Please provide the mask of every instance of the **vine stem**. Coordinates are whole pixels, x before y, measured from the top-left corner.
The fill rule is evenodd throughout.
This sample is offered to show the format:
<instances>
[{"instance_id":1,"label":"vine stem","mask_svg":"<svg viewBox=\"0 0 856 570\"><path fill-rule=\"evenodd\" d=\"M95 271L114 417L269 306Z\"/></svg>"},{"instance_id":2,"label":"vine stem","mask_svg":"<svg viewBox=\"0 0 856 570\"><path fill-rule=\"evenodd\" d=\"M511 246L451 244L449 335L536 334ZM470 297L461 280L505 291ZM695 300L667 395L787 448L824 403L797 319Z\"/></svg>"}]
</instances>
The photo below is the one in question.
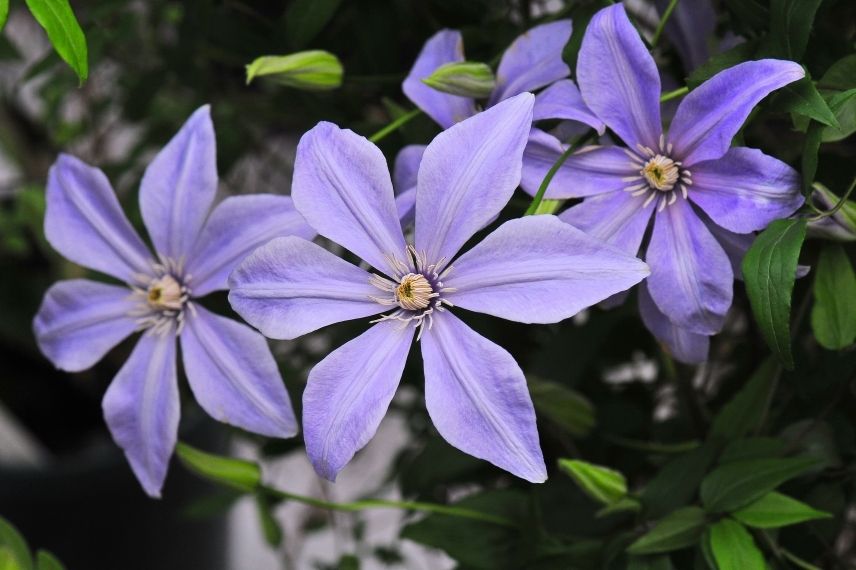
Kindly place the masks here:
<instances>
[{"instance_id":1,"label":"vine stem","mask_svg":"<svg viewBox=\"0 0 856 570\"><path fill-rule=\"evenodd\" d=\"M662 94L660 98L660 102L663 103L682 96L689 93L689 86L684 86L682 87Z\"/></svg>"},{"instance_id":2,"label":"vine stem","mask_svg":"<svg viewBox=\"0 0 856 570\"><path fill-rule=\"evenodd\" d=\"M835 206L830 210L821 213L817 208L810 204L812 208L819 212L817 216L808 219L811 221L818 221L826 217L832 216L840 210L853 192L856 187L856 179L855 177L848 189Z\"/></svg>"},{"instance_id":3,"label":"vine stem","mask_svg":"<svg viewBox=\"0 0 856 570\"><path fill-rule=\"evenodd\" d=\"M373 508L390 508L439 514L481 521L508 527L517 527L515 523L507 518L464 508L424 502L385 500L387 499L367 499L344 503L339 503L292 493L273 488L265 485L258 486L258 492L275 499L292 500L321 509L352 512Z\"/></svg>"},{"instance_id":4,"label":"vine stem","mask_svg":"<svg viewBox=\"0 0 856 570\"><path fill-rule=\"evenodd\" d=\"M566 149L555 163L551 167L545 177L542 181L532 201L524 214L526 216L535 214L542 202L547 189L554 176L569 157L582 146L595 134L595 130L591 130L576 141Z\"/></svg>"},{"instance_id":5,"label":"vine stem","mask_svg":"<svg viewBox=\"0 0 856 570\"><path fill-rule=\"evenodd\" d=\"M677 5L679 0L671 0L657 26L651 41L651 47L656 46L664 30L666 24Z\"/></svg>"},{"instance_id":6,"label":"vine stem","mask_svg":"<svg viewBox=\"0 0 856 570\"><path fill-rule=\"evenodd\" d=\"M396 119L370 136L368 140L375 143L381 140L407 123L414 118L422 114L422 110L417 108L412 110Z\"/></svg>"}]
</instances>

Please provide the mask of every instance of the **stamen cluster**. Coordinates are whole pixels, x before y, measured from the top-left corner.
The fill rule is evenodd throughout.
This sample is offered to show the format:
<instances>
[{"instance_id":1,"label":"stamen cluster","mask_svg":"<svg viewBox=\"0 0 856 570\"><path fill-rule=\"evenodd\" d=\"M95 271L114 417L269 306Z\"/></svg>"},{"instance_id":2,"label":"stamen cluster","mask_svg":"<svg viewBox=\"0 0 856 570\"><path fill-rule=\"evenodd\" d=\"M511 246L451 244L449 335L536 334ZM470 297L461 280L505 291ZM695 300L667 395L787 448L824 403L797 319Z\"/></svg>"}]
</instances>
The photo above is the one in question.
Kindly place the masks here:
<instances>
[{"instance_id":1,"label":"stamen cluster","mask_svg":"<svg viewBox=\"0 0 856 570\"><path fill-rule=\"evenodd\" d=\"M185 308L195 313L195 306L189 302L192 293L188 285L191 279L191 275L183 275L183 263L164 258L161 263L153 263L151 275L137 275L136 280L139 285L132 286L133 296L139 300L138 306L130 314L137 322L140 329L150 329L157 334L164 334L175 328L176 334L180 334L185 324Z\"/></svg>"},{"instance_id":2,"label":"stamen cluster","mask_svg":"<svg viewBox=\"0 0 856 570\"><path fill-rule=\"evenodd\" d=\"M648 206L654 199L661 198L658 207L658 211L662 211L668 206L674 204L677 199L677 195L674 191L675 185L680 189L682 196L686 199L688 195L688 186L693 185L691 172L682 166L682 162L675 160L671 157L673 149L672 143L666 143L665 138L661 133L659 141L659 152L641 144L637 144L636 150L625 149L626 154L630 157L632 166L639 169L639 174L624 178L623 181L636 183L624 189L627 192L631 192L633 197L647 195L643 204L643 208Z\"/></svg>"}]
</instances>

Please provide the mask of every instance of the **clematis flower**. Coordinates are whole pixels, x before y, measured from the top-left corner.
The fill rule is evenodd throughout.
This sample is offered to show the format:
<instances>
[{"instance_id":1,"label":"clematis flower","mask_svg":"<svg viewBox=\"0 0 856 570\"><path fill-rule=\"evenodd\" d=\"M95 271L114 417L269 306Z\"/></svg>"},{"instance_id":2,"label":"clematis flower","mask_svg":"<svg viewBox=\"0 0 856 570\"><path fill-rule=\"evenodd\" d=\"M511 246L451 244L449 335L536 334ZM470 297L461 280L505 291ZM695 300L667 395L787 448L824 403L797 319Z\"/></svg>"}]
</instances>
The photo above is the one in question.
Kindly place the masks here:
<instances>
[{"instance_id":1,"label":"clematis flower","mask_svg":"<svg viewBox=\"0 0 856 570\"><path fill-rule=\"evenodd\" d=\"M388 168L380 150L363 137L323 122L304 135L298 147L292 193L297 209L320 234L342 245L376 269L373 274L342 260L319 246L297 237L277 238L254 252L231 274L229 299L236 311L269 338L292 339L336 322L379 315L368 331L335 350L311 370L303 398L303 419L307 453L317 472L331 481L374 434L396 391L413 339L421 340L427 409L439 433L452 445L534 483L547 478L532 407L523 373L509 353L469 328L449 310L458 307L524 323L554 323L639 282L649 272L642 262L581 232L552 216L535 216L507 221L464 254L457 255L464 244L495 217L511 197L520 179L521 159L532 117L533 95L521 93L440 133L425 150L417 175L414 243L406 243L397 215Z\"/></svg>"},{"instance_id":2,"label":"clematis flower","mask_svg":"<svg viewBox=\"0 0 856 570\"><path fill-rule=\"evenodd\" d=\"M217 188L215 136L207 105L197 110L145 171L140 188L140 210L156 252L153 256L122 212L114 191L102 171L63 154L49 171L45 233L53 248L72 261L125 282L121 286L81 279L61 281L49 289L33 322L39 348L57 368L71 372L89 369L112 348L135 331L143 331L133 351L109 387L103 401L105 419L116 443L122 448L145 492L158 498L177 439L180 408L176 368L177 337L181 339L182 358L189 385L200 405L215 419L263 435L285 438L297 434L296 420L276 364L264 338L247 326L211 313L194 299L226 287L227 275L245 255L268 240L285 235L314 236L286 196L252 195L227 198L211 210Z\"/></svg>"},{"instance_id":3,"label":"clematis flower","mask_svg":"<svg viewBox=\"0 0 856 570\"><path fill-rule=\"evenodd\" d=\"M644 255L652 274L640 290L640 310L646 326L683 362L700 362L707 358L709 336L719 332L732 301L733 277L738 276L740 262L756 231L764 229L771 221L790 215L803 204L797 173L784 163L755 149L729 146L753 107L770 92L805 76L797 63L769 59L742 63L716 75L685 96L667 133L662 130L659 105L660 85L658 69L620 4L599 11L589 24L579 55L577 76L584 101L628 147L592 146L572 155L564 165L569 179L576 183L551 185L546 196L553 198L587 197L584 201L560 215L563 220L630 253L638 252L653 218L653 230ZM554 161L563 149L555 140Z\"/></svg>"}]
</instances>

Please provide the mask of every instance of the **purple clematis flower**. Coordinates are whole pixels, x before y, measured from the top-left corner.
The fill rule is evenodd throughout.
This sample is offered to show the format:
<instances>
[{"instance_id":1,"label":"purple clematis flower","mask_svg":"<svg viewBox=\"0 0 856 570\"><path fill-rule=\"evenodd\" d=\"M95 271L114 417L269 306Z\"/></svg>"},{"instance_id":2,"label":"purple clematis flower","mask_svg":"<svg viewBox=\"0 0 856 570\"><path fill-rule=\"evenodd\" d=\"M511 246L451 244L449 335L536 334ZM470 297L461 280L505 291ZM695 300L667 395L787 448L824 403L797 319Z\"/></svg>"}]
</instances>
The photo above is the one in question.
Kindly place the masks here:
<instances>
[{"instance_id":1,"label":"purple clematis flower","mask_svg":"<svg viewBox=\"0 0 856 570\"><path fill-rule=\"evenodd\" d=\"M413 338L421 339L427 409L438 431L452 445L534 483L547 478L532 407L523 373L509 353L473 331L447 309L455 306L525 323L552 323L565 319L612 294L628 289L648 275L646 264L550 216L533 216L506 222L466 253L457 256L462 246L496 217L519 184L522 155L532 118L533 95L521 93L440 133L425 150L417 175L414 244L408 245L401 229L386 161L378 148L359 135L323 122L304 135L298 147L293 186L294 205L320 234L344 246L379 271L373 274L346 262L316 244L294 237L276 239L252 253L230 276L230 302L239 313L268 337L291 339L336 322L382 314L368 331L335 350L311 370L303 399L305 441L309 458L319 474L331 480L374 434L397 388Z\"/></svg>"},{"instance_id":2,"label":"purple clematis flower","mask_svg":"<svg viewBox=\"0 0 856 570\"><path fill-rule=\"evenodd\" d=\"M577 76L584 101L628 147L598 146L585 148L568 159L564 168L575 184L551 185L547 195L552 198L588 197L561 215L563 220L630 253L638 252L652 218L656 218L645 255L652 274L640 290L640 310L646 326L683 362L700 362L707 358L709 336L719 331L732 301L733 277L739 277L739 264L756 231L764 229L771 221L790 215L803 204L797 173L784 163L755 149L729 146L753 107L770 92L805 76L797 63L770 59L743 63L717 74L687 95L680 105L667 134L662 130L659 105L660 85L658 69L620 4L599 11L589 24L580 51ZM554 160L564 148L554 139Z\"/></svg>"},{"instance_id":3,"label":"purple clematis flower","mask_svg":"<svg viewBox=\"0 0 856 570\"><path fill-rule=\"evenodd\" d=\"M567 78L571 71L562 58L563 50L572 33L572 21L565 19L537 26L518 37L504 52L497 70L496 88L486 102L487 108L503 100L524 92L532 92L547 86L535 99L533 121L556 119L589 126L602 134L605 129L603 122L586 106L575 83ZM406 96L444 129L479 112L479 105L475 99L440 92L423 83L422 79L429 76L441 65L465 60L462 37L460 31L447 29L439 31L427 41L402 86ZM534 193L552 163L541 169L540 144L545 133L534 127L531 134L532 143L525 151L521 185L530 193ZM413 145L405 148L396 160L396 172L403 161L417 161L407 168L411 171L418 169L417 150L408 150L425 147Z\"/></svg>"},{"instance_id":4,"label":"purple clematis flower","mask_svg":"<svg viewBox=\"0 0 856 570\"><path fill-rule=\"evenodd\" d=\"M184 370L197 401L214 419L271 437L291 437L297 433L296 420L276 364L264 338L249 327L211 313L193 300L226 286L227 276L237 263L252 250L276 236L297 235L311 239L315 235L294 208L289 197L268 195L230 197L211 210L217 188L215 137L208 106L199 109L146 169L140 188L140 209L157 255L152 255L123 213L105 174L73 157L62 154L49 173L45 233L52 246L69 260L124 281L126 287L80 279L59 282L49 289L34 320L35 336L42 351L60 370L81 371L94 365L113 347L136 330L144 331L130 356L106 392L103 402L104 415L116 443L121 446L145 492L158 498L177 438L180 402L176 372L176 340L180 335Z\"/></svg>"}]
</instances>

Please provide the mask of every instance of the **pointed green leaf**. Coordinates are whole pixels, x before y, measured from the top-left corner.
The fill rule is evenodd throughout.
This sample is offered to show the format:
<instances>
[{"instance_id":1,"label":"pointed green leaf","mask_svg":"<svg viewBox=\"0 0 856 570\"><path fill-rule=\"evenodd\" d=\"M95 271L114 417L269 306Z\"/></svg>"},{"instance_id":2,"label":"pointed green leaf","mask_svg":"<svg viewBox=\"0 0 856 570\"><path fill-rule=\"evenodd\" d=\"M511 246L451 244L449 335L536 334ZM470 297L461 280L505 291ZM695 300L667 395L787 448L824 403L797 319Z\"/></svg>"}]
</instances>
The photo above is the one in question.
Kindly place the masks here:
<instances>
[{"instance_id":1,"label":"pointed green leaf","mask_svg":"<svg viewBox=\"0 0 856 570\"><path fill-rule=\"evenodd\" d=\"M724 406L714 419L711 428L711 438L723 441L730 441L744 436L756 427L762 415L756 412L762 409L769 398L774 384L774 379L777 369L777 362L771 358L767 358L738 393Z\"/></svg>"},{"instance_id":2,"label":"pointed green leaf","mask_svg":"<svg viewBox=\"0 0 856 570\"><path fill-rule=\"evenodd\" d=\"M704 511L697 507L688 507L675 511L657 523L655 527L638 539L628 547L627 552L631 554L653 554L669 552L696 544L706 525L706 517Z\"/></svg>"},{"instance_id":3,"label":"pointed green leaf","mask_svg":"<svg viewBox=\"0 0 856 570\"><path fill-rule=\"evenodd\" d=\"M758 548L748 530L739 523L731 519L724 518L711 526L707 534L707 538L717 565L718 570L764 570L766 566L763 554Z\"/></svg>"},{"instance_id":4,"label":"pointed green leaf","mask_svg":"<svg viewBox=\"0 0 856 570\"><path fill-rule=\"evenodd\" d=\"M259 465L249 461L216 455L204 452L180 442L176 448L176 453L183 464L190 470L198 475L213 481L242 491L251 492L255 490L261 482L261 471Z\"/></svg>"},{"instance_id":5,"label":"pointed green leaf","mask_svg":"<svg viewBox=\"0 0 856 570\"><path fill-rule=\"evenodd\" d=\"M756 239L744 258L742 266L747 292L755 319L767 343L786 368L793 369L793 358L791 353L790 322L791 298L795 280L799 255L806 233L806 220L802 218L779 220L771 223Z\"/></svg>"},{"instance_id":6,"label":"pointed green leaf","mask_svg":"<svg viewBox=\"0 0 856 570\"><path fill-rule=\"evenodd\" d=\"M679 507L686 505L694 498L701 482L717 455L717 447L710 442L706 442L704 445L674 459L665 464L656 475L646 486L642 492L640 498L644 506L645 513L648 517L655 518L663 516Z\"/></svg>"},{"instance_id":7,"label":"pointed green leaf","mask_svg":"<svg viewBox=\"0 0 856 570\"><path fill-rule=\"evenodd\" d=\"M816 338L823 347L833 350L837 350L853 344L856 339L856 274L846 253L840 245L829 244L822 249L815 273L814 304L811 315L811 323Z\"/></svg>"},{"instance_id":8,"label":"pointed green leaf","mask_svg":"<svg viewBox=\"0 0 856 570\"><path fill-rule=\"evenodd\" d=\"M536 410L551 421L572 435L582 437L588 434L595 424L594 409L588 400L577 392L560 384L535 378L528 377L528 387Z\"/></svg>"},{"instance_id":9,"label":"pointed green leaf","mask_svg":"<svg viewBox=\"0 0 856 570\"><path fill-rule=\"evenodd\" d=\"M805 52L813 22L818 8L823 0L771 0L770 11L769 55L796 61L800 60Z\"/></svg>"},{"instance_id":10,"label":"pointed green leaf","mask_svg":"<svg viewBox=\"0 0 856 570\"><path fill-rule=\"evenodd\" d=\"M752 503L732 513L732 516L747 526L764 529L769 528L777 528L795 524L806 521L832 517L830 513L817 510L804 503L777 492L771 492Z\"/></svg>"},{"instance_id":11,"label":"pointed green leaf","mask_svg":"<svg viewBox=\"0 0 856 570\"><path fill-rule=\"evenodd\" d=\"M615 470L578 460L560 459L559 464L560 468L573 478L585 493L595 500L605 505L612 505L627 495L627 488L626 481L623 475Z\"/></svg>"},{"instance_id":12,"label":"pointed green leaf","mask_svg":"<svg viewBox=\"0 0 856 570\"><path fill-rule=\"evenodd\" d=\"M641 510L642 506L639 500L628 496L626 496L613 503L606 506L596 512L596 517L601 518L619 512L637 512Z\"/></svg>"},{"instance_id":13,"label":"pointed green leaf","mask_svg":"<svg viewBox=\"0 0 856 570\"><path fill-rule=\"evenodd\" d=\"M9 4L9 0L0 0L0 32L3 29L8 19L10 6Z\"/></svg>"},{"instance_id":14,"label":"pointed green leaf","mask_svg":"<svg viewBox=\"0 0 856 570\"><path fill-rule=\"evenodd\" d=\"M26 3L34 17L45 30L51 43L58 54L75 72L82 83L88 78L88 50L85 36L73 12L68 0L26 0Z\"/></svg>"},{"instance_id":15,"label":"pointed green leaf","mask_svg":"<svg viewBox=\"0 0 856 570\"><path fill-rule=\"evenodd\" d=\"M29 548L22 535L6 520L0 517L0 553L2 553L0 560L5 559L6 567L16 570L33 570L32 560Z\"/></svg>"},{"instance_id":16,"label":"pointed green leaf","mask_svg":"<svg viewBox=\"0 0 856 570\"><path fill-rule=\"evenodd\" d=\"M819 122L830 127L839 128L839 123L835 114L817 89L812 79L808 75L802 79L781 88L775 97L773 106L780 111L799 114Z\"/></svg>"},{"instance_id":17,"label":"pointed green leaf","mask_svg":"<svg viewBox=\"0 0 856 570\"><path fill-rule=\"evenodd\" d=\"M720 466L706 476L701 485L701 499L708 512L730 512L743 507L765 495L783 483L798 476L817 465L817 460L809 457L797 457L793 458L769 459L758 459L737 461Z\"/></svg>"},{"instance_id":18,"label":"pointed green leaf","mask_svg":"<svg viewBox=\"0 0 856 570\"><path fill-rule=\"evenodd\" d=\"M47 551L43 550L38 550L36 557L36 570L66 570L63 565L54 555Z\"/></svg>"}]
</instances>

